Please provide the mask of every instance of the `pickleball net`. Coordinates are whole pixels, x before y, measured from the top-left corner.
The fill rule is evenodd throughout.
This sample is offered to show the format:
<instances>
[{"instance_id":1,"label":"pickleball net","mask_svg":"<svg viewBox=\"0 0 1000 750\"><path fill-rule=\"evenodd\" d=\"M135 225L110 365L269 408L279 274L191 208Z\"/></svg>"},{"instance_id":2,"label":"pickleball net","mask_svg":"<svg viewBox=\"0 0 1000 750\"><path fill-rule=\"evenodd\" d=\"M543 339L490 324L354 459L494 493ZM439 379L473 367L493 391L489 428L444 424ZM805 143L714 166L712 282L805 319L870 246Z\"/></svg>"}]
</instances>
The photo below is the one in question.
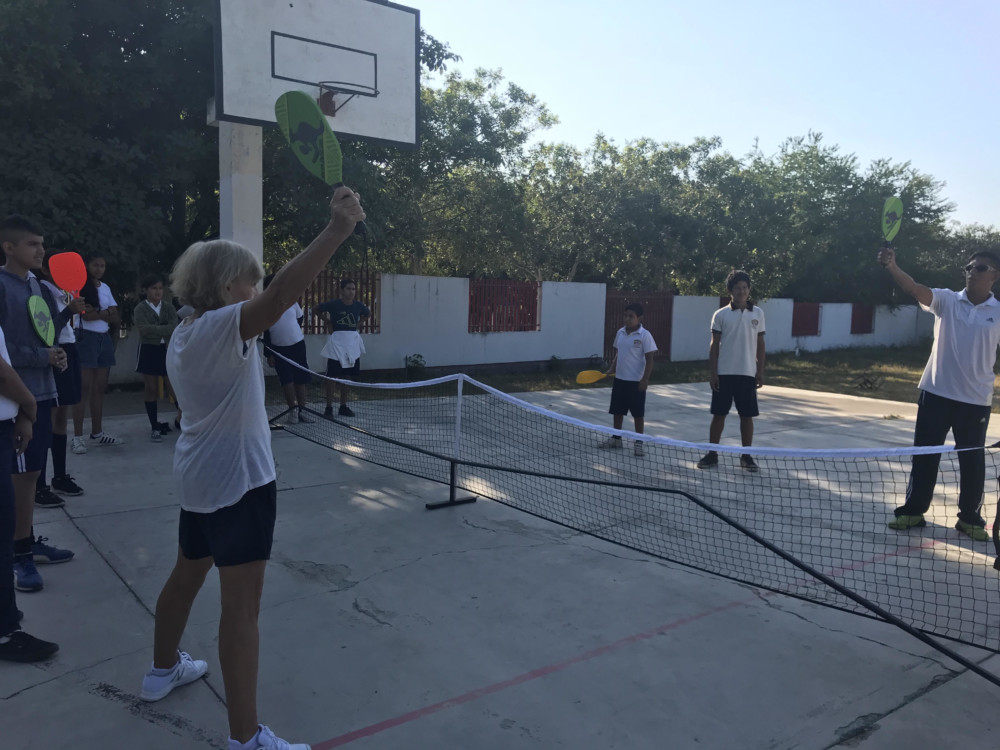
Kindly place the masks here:
<instances>
[{"instance_id":1,"label":"pickleball net","mask_svg":"<svg viewBox=\"0 0 1000 750\"><path fill-rule=\"evenodd\" d=\"M268 389L268 418L290 433L344 454L449 486L451 502L461 493L473 493L575 530L668 561L775 592L895 624L999 685L1000 679L950 650L940 639L972 645L1000 653L1000 573L994 569L994 545L975 541L955 529L959 483L958 452L951 447L813 451L753 448L759 471L749 472L740 465L741 448L719 448L719 466L700 470L695 464L711 446L643 435L642 455L636 455L634 438L626 433L620 447L601 447L616 431L536 406L460 374L412 383L350 383L352 417L340 416L336 397L332 416L324 418L323 378L315 374L303 423L276 387ZM886 527L894 509L903 503L913 454L940 454L938 484L926 527L901 533ZM996 483L988 478L984 514L993 512ZM987 478L998 476L995 450L986 449Z\"/></svg>"}]
</instances>

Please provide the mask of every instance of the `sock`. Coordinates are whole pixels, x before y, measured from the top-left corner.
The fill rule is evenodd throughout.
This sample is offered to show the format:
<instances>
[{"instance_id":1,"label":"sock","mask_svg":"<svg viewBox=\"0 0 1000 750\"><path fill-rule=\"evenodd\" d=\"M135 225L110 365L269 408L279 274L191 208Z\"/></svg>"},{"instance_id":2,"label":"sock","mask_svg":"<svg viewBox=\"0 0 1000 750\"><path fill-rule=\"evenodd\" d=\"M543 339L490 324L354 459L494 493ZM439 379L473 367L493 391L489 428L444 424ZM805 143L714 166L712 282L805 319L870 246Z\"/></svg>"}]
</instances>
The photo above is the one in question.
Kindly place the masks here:
<instances>
[{"instance_id":1,"label":"sock","mask_svg":"<svg viewBox=\"0 0 1000 750\"><path fill-rule=\"evenodd\" d=\"M98 439L103 436L103 431L99 432L101 433L90 433L90 438L93 439Z\"/></svg>"},{"instance_id":2,"label":"sock","mask_svg":"<svg viewBox=\"0 0 1000 750\"><path fill-rule=\"evenodd\" d=\"M259 747L259 743L258 739L260 732L259 726L257 733L246 743L241 743L231 738L229 740L229 750L254 750Z\"/></svg>"},{"instance_id":3,"label":"sock","mask_svg":"<svg viewBox=\"0 0 1000 750\"><path fill-rule=\"evenodd\" d=\"M152 667L150 671L153 675L158 676L165 676L170 675L176 668L176 664L175 666L167 669L164 669Z\"/></svg>"},{"instance_id":4,"label":"sock","mask_svg":"<svg viewBox=\"0 0 1000 750\"><path fill-rule=\"evenodd\" d=\"M39 473L39 475L36 481L36 491L39 491L47 487L46 476L47 466L47 462L48 454L46 454L46 459L45 463Z\"/></svg>"},{"instance_id":5,"label":"sock","mask_svg":"<svg viewBox=\"0 0 1000 750\"><path fill-rule=\"evenodd\" d=\"M33 535L25 538L14 540L14 556L32 555L31 548L34 540Z\"/></svg>"},{"instance_id":6,"label":"sock","mask_svg":"<svg viewBox=\"0 0 1000 750\"><path fill-rule=\"evenodd\" d=\"M66 464L67 446L67 434L53 434L51 449L54 477L63 477L67 476Z\"/></svg>"},{"instance_id":7,"label":"sock","mask_svg":"<svg viewBox=\"0 0 1000 750\"><path fill-rule=\"evenodd\" d=\"M157 416L157 402L155 401L145 401L144 403L146 412L153 430L158 429Z\"/></svg>"}]
</instances>

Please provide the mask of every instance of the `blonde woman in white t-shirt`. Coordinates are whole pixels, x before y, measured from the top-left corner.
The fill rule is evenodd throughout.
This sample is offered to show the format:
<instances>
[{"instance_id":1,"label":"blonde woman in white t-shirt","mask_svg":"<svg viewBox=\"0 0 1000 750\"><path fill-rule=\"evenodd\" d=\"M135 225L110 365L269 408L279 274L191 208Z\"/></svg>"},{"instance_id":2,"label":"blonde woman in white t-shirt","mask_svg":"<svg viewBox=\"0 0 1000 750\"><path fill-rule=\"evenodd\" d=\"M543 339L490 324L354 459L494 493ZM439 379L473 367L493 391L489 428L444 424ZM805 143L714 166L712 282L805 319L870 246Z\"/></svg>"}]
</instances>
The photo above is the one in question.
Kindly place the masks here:
<instances>
[{"instance_id":1,"label":"blonde woman in white t-shirt","mask_svg":"<svg viewBox=\"0 0 1000 750\"><path fill-rule=\"evenodd\" d=\"M181 504L178 557L174 568L157 601L152 667L143 680L140 698L151 702L165 697L173 688L201 678L208 665L178 650L192 604L213 564L219 568L222 609L219 632L219 650L229 721L231 750L266 748L301 750L307 745L290 745L257 722L256 697L259 646L257 621L267 559L270 555L276 511L275 471L265 410L263 370L255 339L272 326L309 286L364 215L357 194L343 186L333 194L330 223L305 250L279 271L265 291L256 293L264 272L259 261L249 250L231 241L219 240L192 245L175 264L171 280L173 290L196 310L175 329L168 348L167 369L184 412L174 458L174 475Z\"/></svg>"}]
</instances>

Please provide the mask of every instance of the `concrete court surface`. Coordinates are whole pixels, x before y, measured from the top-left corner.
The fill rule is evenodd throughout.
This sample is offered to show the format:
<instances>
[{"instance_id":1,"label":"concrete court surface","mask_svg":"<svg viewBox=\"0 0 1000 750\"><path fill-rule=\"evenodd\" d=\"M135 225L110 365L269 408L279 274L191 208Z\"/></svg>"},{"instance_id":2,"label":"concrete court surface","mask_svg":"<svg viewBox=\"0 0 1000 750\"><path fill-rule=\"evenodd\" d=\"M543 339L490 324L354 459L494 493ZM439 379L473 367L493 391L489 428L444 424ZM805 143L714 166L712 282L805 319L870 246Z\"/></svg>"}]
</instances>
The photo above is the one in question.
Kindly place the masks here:
<instances>
[{"instance_id":1,"label":"concrete court surface","mask_svg":"<svg viewBox=\"0 0 1000 750\"><path fill-rule=\"evenodd\" d=\"M660 749L995 748L1000 740L995 718L1000 689L890 625L751 588L623 549L488 501L428 513L423 503L446 498L446 487L365 463L279 431L272 441L279 474L279 517L261 610L260 719L288 740L313 743L313 748L522 750L527 748ZM19 596L26 631L60 642L57 657L38 665L0 664L0 750L226 748L226 717L217 655L218 577L213 571L193 609L182 648L211 663L208 676L151 705L138 701L139 682L151 659L152 609L176 553L176 518L170 473L173 433L161 444L150 444L144 415L109 418L107 428L129 438L129 445L69 457L70 470L88 492L59 510L36 510L36 532L78 553L68 565L42 567L45 590ZM801 447L907 446L912 436L914 405L765 387L756 444ZM707 439L707 385L651 386L647 421L650 433L694 441ZM532 402L606 425L607 388L524 395ZM998 673L1000 657L969 647L956 647L965 656ZM725 440L734 441L738 424L732 419Z\"/></svg>"}]
</instances>

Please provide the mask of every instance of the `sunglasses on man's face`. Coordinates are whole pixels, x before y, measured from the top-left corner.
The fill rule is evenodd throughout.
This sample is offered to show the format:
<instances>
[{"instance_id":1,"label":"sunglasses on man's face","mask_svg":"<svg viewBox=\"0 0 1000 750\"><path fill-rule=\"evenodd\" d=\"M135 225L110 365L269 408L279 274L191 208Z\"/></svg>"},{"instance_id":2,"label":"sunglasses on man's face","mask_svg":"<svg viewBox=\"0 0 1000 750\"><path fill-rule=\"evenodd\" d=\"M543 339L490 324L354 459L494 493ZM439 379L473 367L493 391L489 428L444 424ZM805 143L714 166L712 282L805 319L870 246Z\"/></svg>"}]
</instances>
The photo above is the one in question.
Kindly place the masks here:
<instances>
[{"instance_id":1,"label":"sunglasses on man's face","mask_svg":"<svg viewBox=\"0 0 1000 750\"><path fill-rule=\"evenodd\" d=\"M970 273L974 271L981 273L984 273L990 271L995 271L996 269L986 264L971 264L966 265L964 269L966 273Z\"/></svg>"}]
</instances>

